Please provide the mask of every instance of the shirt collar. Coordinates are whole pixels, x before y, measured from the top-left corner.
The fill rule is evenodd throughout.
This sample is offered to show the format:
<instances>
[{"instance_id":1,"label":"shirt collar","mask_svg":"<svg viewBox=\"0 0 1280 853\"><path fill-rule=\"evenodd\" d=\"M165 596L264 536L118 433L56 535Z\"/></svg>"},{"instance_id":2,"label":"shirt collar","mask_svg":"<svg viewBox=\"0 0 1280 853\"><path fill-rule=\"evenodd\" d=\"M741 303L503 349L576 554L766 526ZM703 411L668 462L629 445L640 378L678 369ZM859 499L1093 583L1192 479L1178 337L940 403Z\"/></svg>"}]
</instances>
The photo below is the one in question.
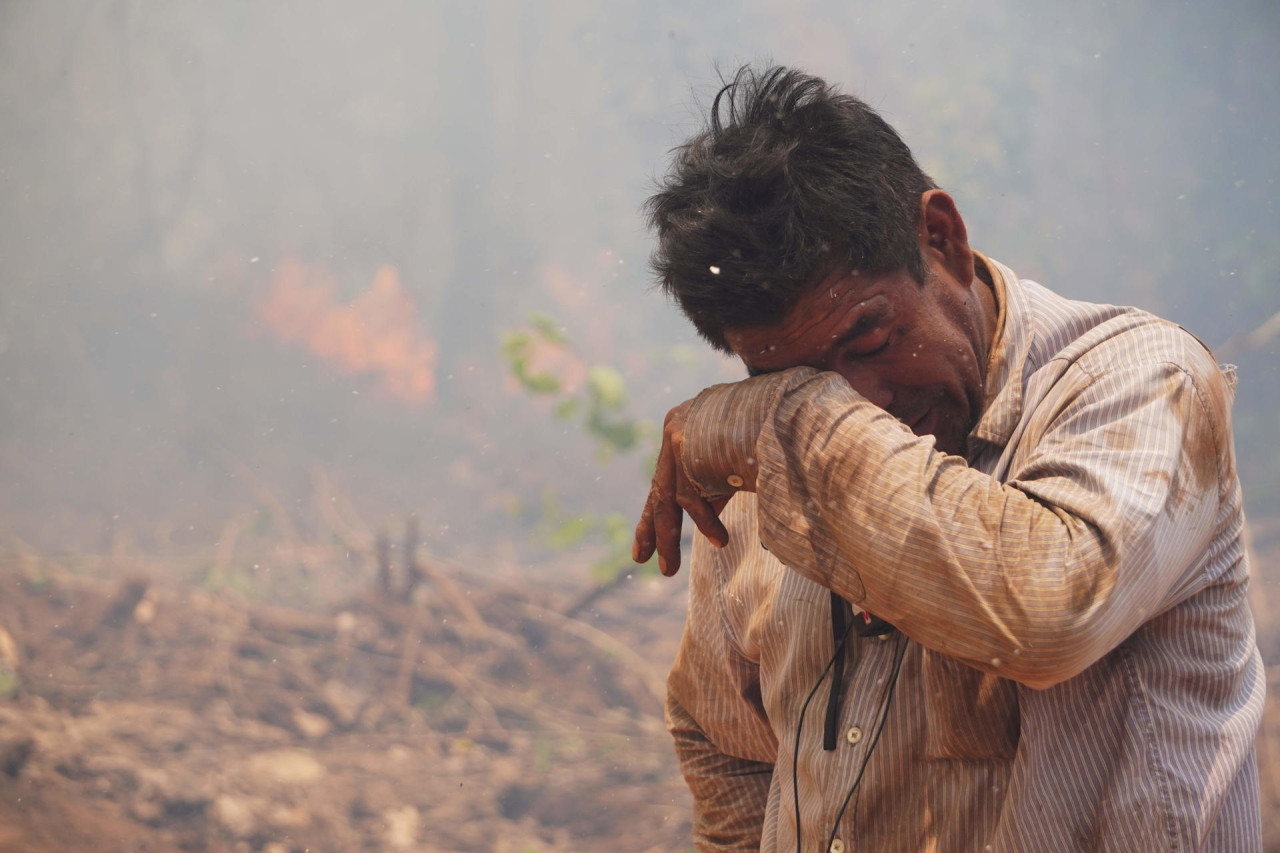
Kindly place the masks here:
<instances>
[{"instance_id":1,"label":"shirt collar","mask_svg":"<svg viewBox=\"0 0 1280 853\"><path fill-rule=\"evenodd\" d=\"M974 250L975 259L986 267L993 282L997 307L997 325L986 369L984 408L982 415L970 434L970 438L1002 446L1008 442L1022 415L1023 401L1023 386L1022 377L1032 338L1032 329L1027 298L1014 271Z\"/></svg>"}]
</instances>

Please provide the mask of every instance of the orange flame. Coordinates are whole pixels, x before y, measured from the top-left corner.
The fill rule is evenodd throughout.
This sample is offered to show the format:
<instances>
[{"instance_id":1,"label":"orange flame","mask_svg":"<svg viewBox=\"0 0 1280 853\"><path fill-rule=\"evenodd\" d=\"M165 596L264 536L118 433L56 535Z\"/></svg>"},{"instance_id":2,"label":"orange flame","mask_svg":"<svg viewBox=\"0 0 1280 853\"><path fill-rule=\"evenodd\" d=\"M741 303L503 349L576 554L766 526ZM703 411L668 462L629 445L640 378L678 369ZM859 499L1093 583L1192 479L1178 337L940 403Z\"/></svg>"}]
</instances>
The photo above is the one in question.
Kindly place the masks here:
<instances>
[{"instance_id":1,"label":"orange flame","mask_svg":"<svg viewBox=\"0 0 1280 853\"><path fill-rule=\"evenodd\" d=\"M415 303L403 290L396 268L386 265L378 270L368 289L347 304L336 301L334 294L336 285L332 276L290 257L278 265L269 294L259 307L259 316L273 333L288 343L301 346L343 373L380 376L382 390L409 403L427 403L433 400L438 349L435 341L418 336Z\"/></svg>"}]
</instances>

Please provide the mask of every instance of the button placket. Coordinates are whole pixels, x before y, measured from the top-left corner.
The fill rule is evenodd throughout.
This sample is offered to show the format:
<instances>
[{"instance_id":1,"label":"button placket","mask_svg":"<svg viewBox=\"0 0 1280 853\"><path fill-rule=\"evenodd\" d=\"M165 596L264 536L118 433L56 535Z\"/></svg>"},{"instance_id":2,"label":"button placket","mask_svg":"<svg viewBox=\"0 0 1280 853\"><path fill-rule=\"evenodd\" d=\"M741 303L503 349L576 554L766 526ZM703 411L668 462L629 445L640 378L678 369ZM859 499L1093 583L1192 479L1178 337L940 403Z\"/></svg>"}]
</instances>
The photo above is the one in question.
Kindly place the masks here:
<instances>
[{"instance_id":1,"label":"button placket","mask_svg":"<svg viewBox=\"0 0 1280 853\"><path fill-rule=\"evenodd\" d=\"M896 637L894 631L884 634L865 637L857 647L861 651L854 659L853 671L845 676L853 684L883 684L892 674L896 644L887 641ZM845 697L852 700L842 714L845 731L846 748L852 751L846 760L858 764L870 742L868 729L852 724L852 720L878 720L884 696L883 690L853 691ZM851 853L853 846L840 838L834 838L826 853ZM849 813L842 815L841 824L852 830L857 820L856 807L851 806ZM832 808L838 808L838 804L832 802ZM873 638L877 641L873 644L869 642Z\"/></svg>"}]
</instances>

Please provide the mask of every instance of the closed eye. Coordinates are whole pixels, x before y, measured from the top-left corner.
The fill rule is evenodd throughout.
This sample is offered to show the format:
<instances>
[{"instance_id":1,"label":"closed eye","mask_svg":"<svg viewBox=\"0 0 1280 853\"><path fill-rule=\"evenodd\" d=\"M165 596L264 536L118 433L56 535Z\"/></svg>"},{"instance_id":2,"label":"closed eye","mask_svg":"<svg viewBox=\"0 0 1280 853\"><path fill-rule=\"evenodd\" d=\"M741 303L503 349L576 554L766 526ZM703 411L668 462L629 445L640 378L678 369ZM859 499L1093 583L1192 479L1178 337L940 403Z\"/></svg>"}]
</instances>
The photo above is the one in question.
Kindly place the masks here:
<instances>
[{"instance_id":1,"label":"closed eye","mask_svg":"<svg viewBox=\"0 0 1280 853\"><path fill-rule=\"evenodd\" d=\"M891 342L892 336L888 329L880 338L880 343L869 349L864 349L856 353L860 358L866 358L877 355L887 349Z\"/></svg>"},{"instance_id":2,"label":"closed eye","mask_svg":"<svg viewBox=\"0 0 1280 853\"><path fill-rule=\"evenodd\" d=\"M862 328L860 324L843 337L837 344L840 357L863 359L870 358L883 352L891 343L893 327L885 322L868 329Z\"/></svg>"}]
</instances>

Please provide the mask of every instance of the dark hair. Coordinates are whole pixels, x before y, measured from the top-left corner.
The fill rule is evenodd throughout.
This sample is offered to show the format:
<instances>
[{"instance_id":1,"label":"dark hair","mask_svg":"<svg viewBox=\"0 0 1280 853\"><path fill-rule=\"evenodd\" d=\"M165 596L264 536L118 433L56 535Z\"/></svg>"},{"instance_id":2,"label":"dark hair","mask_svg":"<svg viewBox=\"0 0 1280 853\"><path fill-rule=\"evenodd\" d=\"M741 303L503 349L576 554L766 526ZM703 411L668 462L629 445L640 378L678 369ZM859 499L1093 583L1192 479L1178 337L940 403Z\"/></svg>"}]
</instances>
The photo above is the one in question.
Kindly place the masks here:
<instances>
[{"instance_id":1,"label":"dark hair","mask_svg":"<svg viewBox=\"0 0 1280 853\"><path fill-rule=\"evenodd\" d=\"M920 194L935 186L892 127L860 99L840 93L820 79L781 66L758 71L745 65L719 90L708 113L708 127L675 150L671 170L645 206L659 241L650 263L664 290L673 296L702 336L716 348L728 352L724 329L757 327L780 322L797 300L838 264L875 274L906 269L919 282L924 274L918 239Z\"/></svg>"}]
</instances>

